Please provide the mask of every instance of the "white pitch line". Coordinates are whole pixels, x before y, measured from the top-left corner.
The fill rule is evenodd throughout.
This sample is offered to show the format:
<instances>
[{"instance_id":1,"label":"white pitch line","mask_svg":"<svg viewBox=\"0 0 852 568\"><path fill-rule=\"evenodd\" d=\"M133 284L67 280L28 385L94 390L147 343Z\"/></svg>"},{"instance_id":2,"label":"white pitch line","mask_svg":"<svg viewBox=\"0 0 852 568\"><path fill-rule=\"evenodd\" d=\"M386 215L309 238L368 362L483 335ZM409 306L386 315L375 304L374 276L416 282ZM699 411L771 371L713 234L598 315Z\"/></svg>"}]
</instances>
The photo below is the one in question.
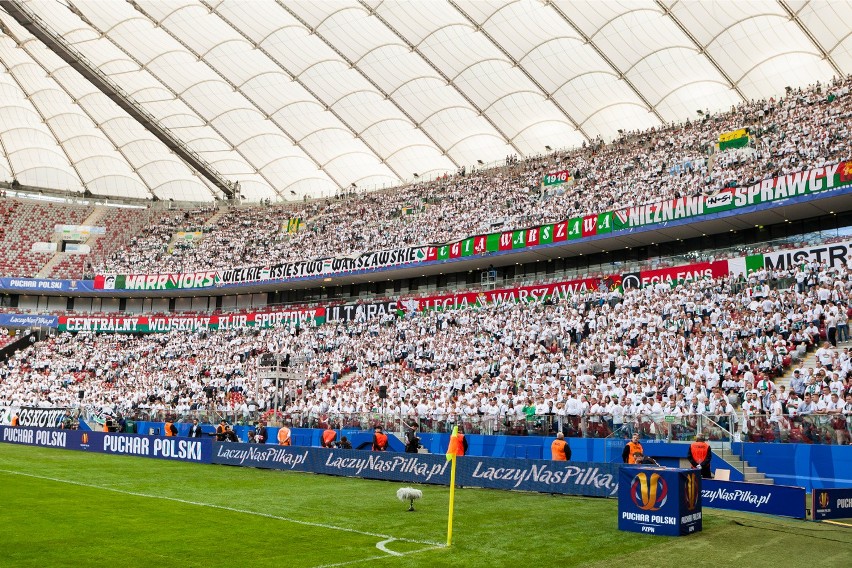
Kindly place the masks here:
<instances>
[{"instance_id":1,"label":"white pitch line","mask_svg":"<svg viewBox=\"0 0 852 568\"><path fill-rule=\"evenodd\" d=\"M396 539L391 538L380 542L376 544L376 548L385 553L394 556L402 556L402 553L397 552L387 549L385 545L389 543L394 542Z\"/></svg>"},{"instance_id":2,"label":"white pitch line","mask_svg":"<svg viewBox=\"0 0 852 568\"><path fill-rule=\"evenodd\" d=\"M390 558L386 555L379 556L375 556L354 560L337 563L320 565L312 568L333 568L370 562L377 560L381 560ZM397 552L387 551L390 555L400 557L438 549L445 548L443 544L439 545L429 546L425 548L401 553Z\"/></svg>"},{"instance_id":3,"label":"white pitch line","mask_svg":"<svg viewBox=\"0 0 852 568\"><path fill-rule=\"evenodd\" d=\"M79 482L71 480L55 478L10 470L0 469L0 473L15 475L103 490L132 496L159 499L190 505L212 508L278 520L306 526L336 530L385 539L384 543L396 540L426 545L436 548L442 548L443 544L430 541L394 537L390 535L369 532L351 528L300 520L256 511L233 508L221 505L191 501L173 497L135 492L104 486ZM408 553L393 553L388 550L388 554L396 554L403 555Z\"/></svg>"}]
</instances>

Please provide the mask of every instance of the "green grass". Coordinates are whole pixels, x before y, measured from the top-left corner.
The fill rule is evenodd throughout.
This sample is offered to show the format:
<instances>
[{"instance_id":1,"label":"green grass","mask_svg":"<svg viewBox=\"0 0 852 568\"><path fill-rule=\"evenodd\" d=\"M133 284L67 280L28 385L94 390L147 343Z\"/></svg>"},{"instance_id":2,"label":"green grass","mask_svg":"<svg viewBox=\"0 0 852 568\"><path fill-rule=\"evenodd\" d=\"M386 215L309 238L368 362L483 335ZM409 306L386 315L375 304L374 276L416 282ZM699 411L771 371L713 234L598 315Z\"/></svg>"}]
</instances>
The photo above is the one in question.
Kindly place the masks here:
<instances>
[{"instance_id":1,"label":"green grass","mask_svg":"<svg viewBox=\"0 0 852 568\"><path fill-rule=\"evenodd\" d=\"M453 547L444 548L449 488L422 486L424 498L416 504L417 512L410 514L394 495L400 484L246 468L193 464L0 444L0 566L82 568L92 566L146 567L313 567L339 564L376 567L441 566L613 566L617 565L782 567L813 561L823 568L849 566L852 555L852 530L843 527L705 509L704 532L690 537L666 538L617 531L616 501L475 489L457 489ZM385 549L404 555L392 556L375 545L386 540Z\"/></svg>"}]
</instances>

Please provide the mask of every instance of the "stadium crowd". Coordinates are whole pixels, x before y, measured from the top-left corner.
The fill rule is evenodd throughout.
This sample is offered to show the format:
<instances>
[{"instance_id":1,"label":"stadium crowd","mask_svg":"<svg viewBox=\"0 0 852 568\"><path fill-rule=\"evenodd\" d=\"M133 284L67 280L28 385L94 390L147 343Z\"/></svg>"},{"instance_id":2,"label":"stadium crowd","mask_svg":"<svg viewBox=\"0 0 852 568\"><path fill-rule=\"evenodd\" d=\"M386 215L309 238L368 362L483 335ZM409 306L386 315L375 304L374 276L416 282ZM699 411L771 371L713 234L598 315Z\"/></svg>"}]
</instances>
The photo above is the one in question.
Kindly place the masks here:
<instances>
[{"instance_id":1,"label":"stadium crowd","mask_svg":"<svg viewBox=\"0 0 852 568\"><path fill-rule=\"evenodd\" d=\"M448 242L476 234L524 227L678 197L715 193L726 187L753 185L756 181L852 158L849 126L852 122L851 76L830 83L789 91L784 98L745 102L725 113L705 113L697 120L639 132L628 132L609 145L596 140L579 149L521 160L507 159L505 167L462 172L433 181L351 197L272 206L234 207L220 215L210 208L165 216L142 235L132 238L124 248L94 262L90 269L99 272L176 272L268 264ZM747 127L751 140L748 147L709 152L720 134ZM543 174L566 169L573 173L573 185L542 189ZM170 247L175 231L203 230L202 242ZM305 229L291 233L286 230L289 219L300 219Z\"/></svg>"},{"instance_id":2,"label":"stadium crowd","mask_svg":"<svg viewBox=\"0 0 852 568\"><path fill-rule=\"evenodd\" d=\"M847 346L852 288L852 265L831 267L815 262L788 270L754 272L746 279L737 276L649 286L642 289L600 289L529 304L496 304L443 312L414 312L367 321L331 323L298 329L286 327L137 335L63 333L18 352L0 368L0 401L13 405L69 406L132 415L138 412L184 415L211 409L246 418L276 406L276 390L269 380L259 380L258 364L264 352L306 356L305 381L285 390L282 410L290 416L317 420L363 413L401 418L427 429L441 429L450 424L476 424L485 432L545 430L555 427L570 435L605 436L614 431L640 431L657 437L689 433L699 415L711 417L715 426L756 439L793 439L849 443L847 419L852 410L852 363ZM816 366L799 369L788 387L773 382L809 350L816 350ZM804 428L802 416L825 416L824 428ZM387 387L388 399L379 399L379 386Z\"/></svg>"}]
</instances>

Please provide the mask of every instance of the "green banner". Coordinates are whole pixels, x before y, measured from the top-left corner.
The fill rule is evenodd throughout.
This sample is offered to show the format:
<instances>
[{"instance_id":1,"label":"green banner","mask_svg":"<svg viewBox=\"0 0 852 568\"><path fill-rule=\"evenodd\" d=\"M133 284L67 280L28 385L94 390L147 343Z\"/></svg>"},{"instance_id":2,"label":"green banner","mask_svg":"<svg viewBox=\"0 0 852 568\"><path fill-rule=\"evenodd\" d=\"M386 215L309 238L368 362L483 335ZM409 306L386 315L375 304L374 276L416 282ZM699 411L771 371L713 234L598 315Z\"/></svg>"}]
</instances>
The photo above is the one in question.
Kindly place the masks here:
<instances>
[{"instance_id":1,"label":"green banner","mask_svg":"<svg viewBox=\"0 0 852 568\"><path fill-rule=\"evenodd\" d=\"M495 233L487 235L486 240L486 251L491 252L500 251L500 243L501 233Z\"/></svg>"},{"instance_id":2,"label":"green banner","mask_svg":"<svg viewBox=\"0 0 852 568\"><path fill-rule=\"evenodd\" d=\"M749 274L755 271L760 270L764 268L764 254L758 254L756 255L749 255L745 257L745 262L746 274Z\"/></svg>"},{"instance_id":3,"label":"green banner","mask_svg":"<svg viewBox=\"0 0 852 568\"><path fill-rule=\"evenodd\" d=\"M462 241L462 257L472 256L474 253L474 238L472 237Z\"/></svg>"}]
</instances>

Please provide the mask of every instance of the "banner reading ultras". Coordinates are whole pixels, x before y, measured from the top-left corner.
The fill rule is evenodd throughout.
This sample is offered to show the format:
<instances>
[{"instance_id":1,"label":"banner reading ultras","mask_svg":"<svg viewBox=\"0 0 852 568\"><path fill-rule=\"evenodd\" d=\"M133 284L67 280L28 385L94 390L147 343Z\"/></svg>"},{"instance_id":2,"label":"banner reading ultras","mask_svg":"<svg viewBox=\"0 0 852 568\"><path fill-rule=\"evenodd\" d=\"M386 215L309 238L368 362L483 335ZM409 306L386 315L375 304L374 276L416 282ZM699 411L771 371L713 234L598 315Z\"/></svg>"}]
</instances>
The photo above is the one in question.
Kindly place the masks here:
<instances>
[{"instance_id":1,"label":"banner reading ultras","mask_svg":"<svg viewBox=\"0 0 852 568\"><path fill-rule=\"evenodd\" d=\"M150 317L146 316L130 317L76 317L60 316L58 327L59 331L79 332L83 331L121 333L155 333L175 331L188 331L244 328L249 327L268 328L280 326L303 325L316 325L324 323L326 313L324 307L319 306L308 309L265 312L255 312L242 314L187 317Z\"/></svg>"},{"instance_id":2,"label":"banner reading ultras","mask_svg":"<svg viewBox=\"0 0 852 568\"><path fill-rule=\"evenodd\" d=\"M335 258L252 267L182 273L152 274L131 274L127 275L105 274L95 276L94 288L100 290L156 290L191 289L297 278L328 276L357 271L379 269L416 263L426 260L426 249L421 246L387 251L366 253L351 257Z\"/></svg>"}]
</instances>

